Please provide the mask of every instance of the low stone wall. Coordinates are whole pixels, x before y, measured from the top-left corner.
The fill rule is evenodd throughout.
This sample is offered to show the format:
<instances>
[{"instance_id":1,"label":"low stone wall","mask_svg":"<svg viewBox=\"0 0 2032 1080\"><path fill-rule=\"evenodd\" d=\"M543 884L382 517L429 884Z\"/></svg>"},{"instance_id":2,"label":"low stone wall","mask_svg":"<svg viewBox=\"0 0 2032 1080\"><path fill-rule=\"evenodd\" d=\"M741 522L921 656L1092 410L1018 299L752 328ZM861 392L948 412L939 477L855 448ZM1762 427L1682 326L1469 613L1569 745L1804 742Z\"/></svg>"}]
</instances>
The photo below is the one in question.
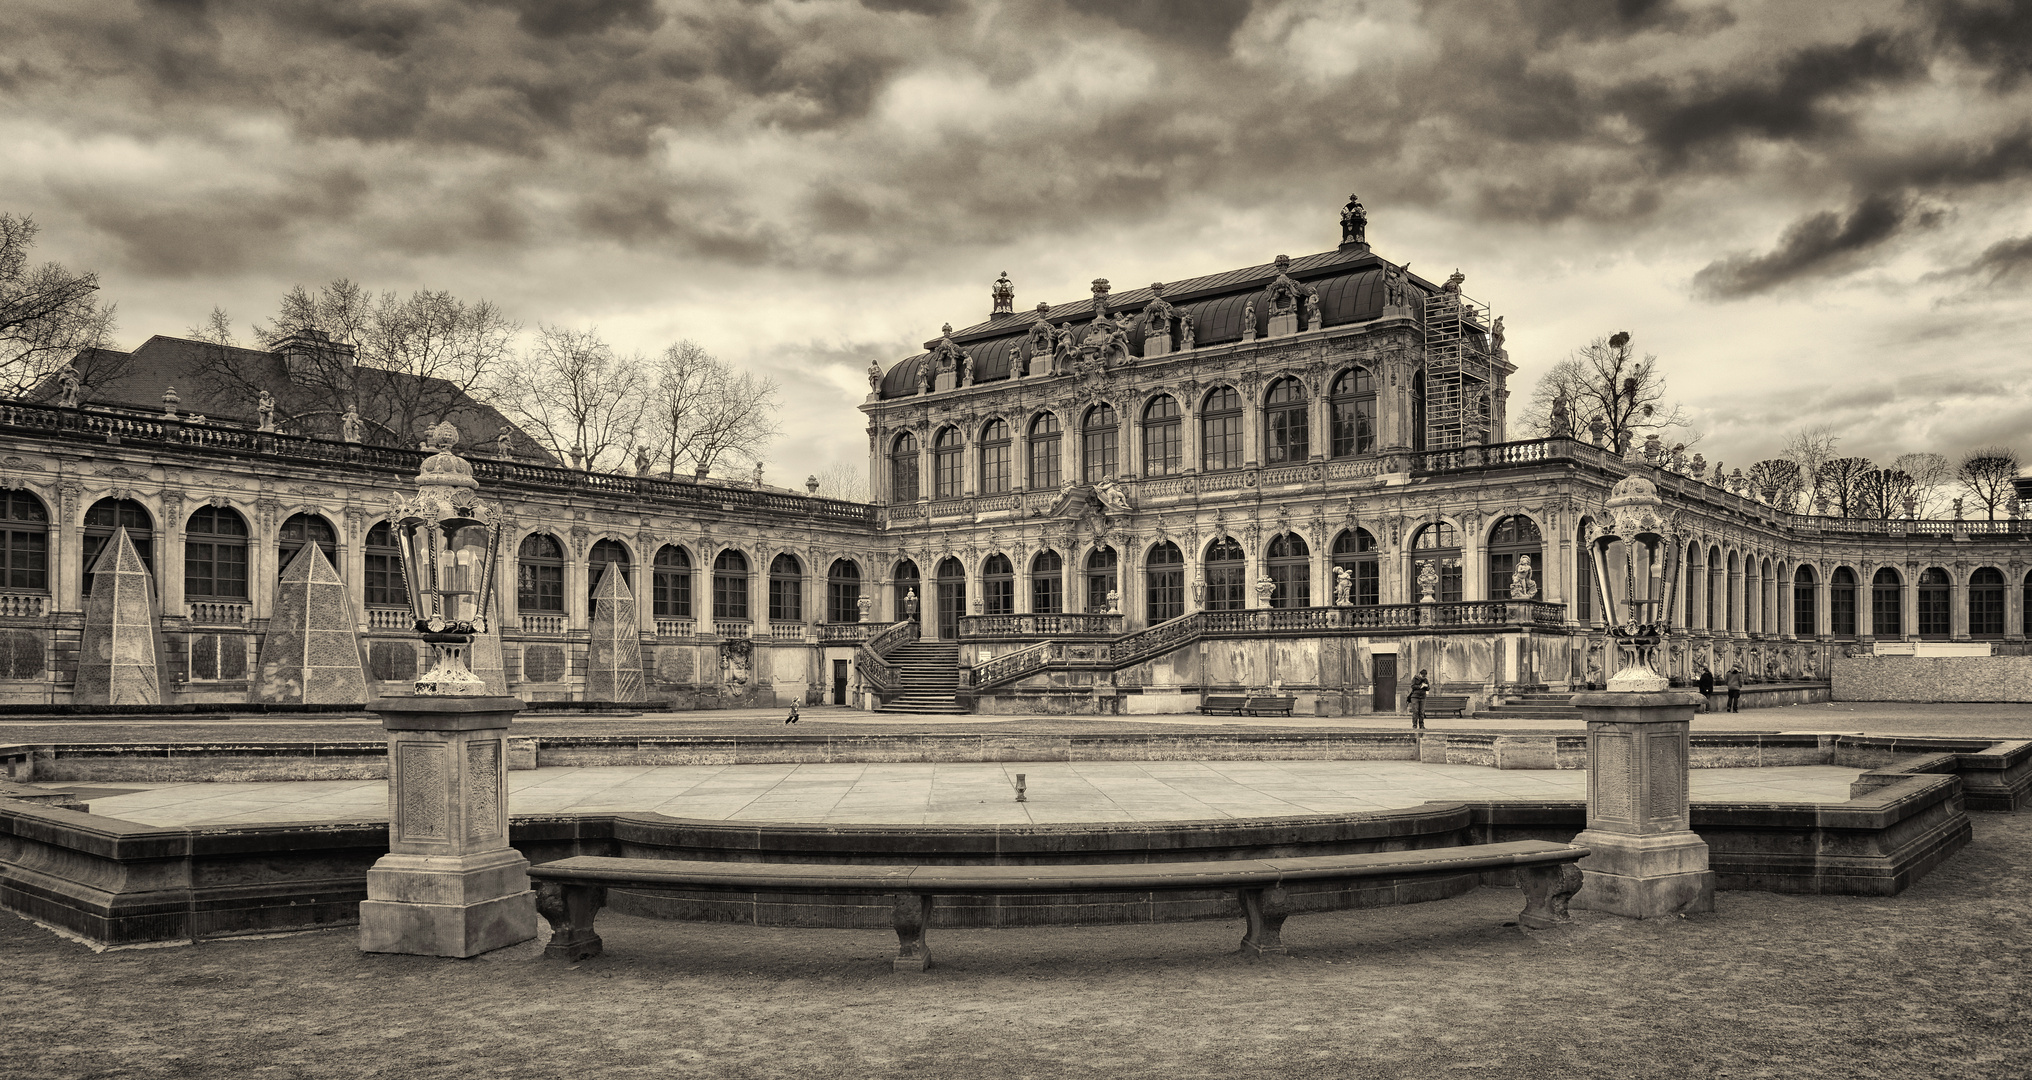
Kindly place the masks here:
<instances>
[{"instance_id":1,"label":"low stone wall","mask_svg":"<svg viewBox=\"0 0 2032 1080\"><path fill-rule=\"evenodd\" d=\"M2032 702L2032 656L1942 657L1902 656L1835 656L1831 661L1833 696L1838 701L1980 703L1989 702Z\"/></svg>"}]
</instances>

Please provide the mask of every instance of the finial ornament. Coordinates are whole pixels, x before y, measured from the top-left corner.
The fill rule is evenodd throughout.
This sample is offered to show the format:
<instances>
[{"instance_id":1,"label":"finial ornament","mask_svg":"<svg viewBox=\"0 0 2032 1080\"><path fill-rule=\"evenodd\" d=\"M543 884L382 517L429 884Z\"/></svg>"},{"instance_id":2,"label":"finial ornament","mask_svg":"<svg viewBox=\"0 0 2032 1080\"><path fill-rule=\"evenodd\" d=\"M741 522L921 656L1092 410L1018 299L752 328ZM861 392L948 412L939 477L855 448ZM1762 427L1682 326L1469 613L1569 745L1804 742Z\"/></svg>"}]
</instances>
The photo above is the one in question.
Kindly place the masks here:
<instances>
[{"instance_id":1,"label":"finial ornament","mask_svg":"<svg viewBox=\"0 0 2032 1080\"><path fill-rule=\"evenodd\" d=\"M1357 194L1350 194L1348 202L1343 208L1341 214L1341 222L1343 234L1342 245L1366 244L1366 228L1368 221L1368 215Z\"/></svg>"}]
</instances>

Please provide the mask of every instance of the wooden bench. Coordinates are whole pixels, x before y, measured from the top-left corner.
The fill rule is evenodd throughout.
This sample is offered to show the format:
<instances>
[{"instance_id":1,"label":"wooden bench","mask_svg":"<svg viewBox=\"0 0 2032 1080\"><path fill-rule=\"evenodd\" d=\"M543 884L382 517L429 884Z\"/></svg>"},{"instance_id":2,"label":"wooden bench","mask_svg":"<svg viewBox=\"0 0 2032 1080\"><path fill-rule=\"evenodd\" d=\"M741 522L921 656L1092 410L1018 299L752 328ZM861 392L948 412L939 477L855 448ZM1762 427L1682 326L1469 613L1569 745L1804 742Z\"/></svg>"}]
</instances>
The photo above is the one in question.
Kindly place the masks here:
<instances>
[{"instance_id":1,"label":"wooden bench","mask_svg":"<svg viewBox=\"0 0 2032 1080\"><path fill-rule=\"evenodd\" d=\"M527 872L537 888L537 907L553 928L545 956L575 961L600 955L603 943L592 927L609 888L764 894L893 895L893 924L900 943L893 970L924 970L930 956L925 934L935 897L1234 890L1243 906L1247 927L1241 950L1250 956L1284 953L1281 926L1291 914L1351 906L1388 906L1444 897L1418 883L1488 871L1513 870L1526 899L1519 924L1541 930L1566 917L1567 901L1581 886L1577 861L1590 853L1586 847L1542 841L1516 841L1446 848L1284 858L1132 864L972 865L842 865L644 859L575 856L533 866ZM1305 889L1306 885L1369 882L1352 900Z\"/></svg>"},{"instance_id":2,"label":"wooden bench","mask_svg":"<svg viewBox=\"0 0 2032 1080\"><path fill-rule=\"evenodd\" d=\"M1429 695L1424 700L1424 715L1429 718L1438 715L1464 716L1469 699L1466 695Z\"/></svg>"},{"instance_id":3,"label":"wooden bench","mask_svg":"<svg viewBox=\"0 0 2032 1080\"><path fill-rule=\"evenodd\" d=\"M1287 716L1291 715L1295 697L1287 695L1210 695L1204 698L1197 711L1203 714L1219 714L1230 715L1243 714L1255 716L1275 713Z\"/></svg>"}]
</instances>

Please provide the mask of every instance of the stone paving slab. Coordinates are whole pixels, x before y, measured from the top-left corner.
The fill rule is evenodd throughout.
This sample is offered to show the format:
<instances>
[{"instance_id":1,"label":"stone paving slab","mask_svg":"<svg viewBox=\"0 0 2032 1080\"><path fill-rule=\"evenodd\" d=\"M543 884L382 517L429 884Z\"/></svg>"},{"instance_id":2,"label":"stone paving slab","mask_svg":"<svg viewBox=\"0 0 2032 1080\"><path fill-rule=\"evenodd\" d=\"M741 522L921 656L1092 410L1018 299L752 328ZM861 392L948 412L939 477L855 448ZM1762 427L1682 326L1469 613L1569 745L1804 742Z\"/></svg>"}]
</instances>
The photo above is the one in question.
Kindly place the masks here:
<instances>
[{"instance_id":1,"label":"stone paving slab","mask_svg":"<svg viewBox=\"0 0 2032 1080\"><path fill-rule=\"evenodd\" d=\"M622 810L721 820L880 824L1034 824L1246 818L1406 808L1430 801L1585 799L1585 771L1501 771L1474 766L1385 761L1174 762L958 763L891 765L843 764L549 768L509 774L512 814ZM178 826L307 820L386 820L385 780L242 783L122 784L134 793L90 800L93 813L151 825ZM1841 802L1860 769L1831 766L1693 770L1690 791L1693 802ZM1026 774L1028 802L1014 802L1013 776Z\"/></svg>"}]
</instances>

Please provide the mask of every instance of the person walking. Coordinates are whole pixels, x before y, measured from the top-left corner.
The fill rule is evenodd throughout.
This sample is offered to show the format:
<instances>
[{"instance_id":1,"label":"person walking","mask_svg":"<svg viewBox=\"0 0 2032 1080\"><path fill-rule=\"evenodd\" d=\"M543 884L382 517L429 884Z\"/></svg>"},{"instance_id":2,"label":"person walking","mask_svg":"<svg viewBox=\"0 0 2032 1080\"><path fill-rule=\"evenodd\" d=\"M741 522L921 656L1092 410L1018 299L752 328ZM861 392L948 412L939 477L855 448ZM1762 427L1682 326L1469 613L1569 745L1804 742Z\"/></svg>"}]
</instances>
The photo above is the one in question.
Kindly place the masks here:
<instances>
[{"instance_id":1,"label":"person walking","mask_svg":"<svg viewBox=\"0 0 2032 1080\"><path fill-rule=\"evenodd\" d=\"M1697 688L1703 697L1702 712L1713 712L1713 697L1715 685L1715 680L1711 669L1703 667L1697 682Z\"/></svg>"},{"instance_id":2,"label":"person walking","mask_svg":"<svg viewBox=\"0 0 2032 1080\"><path fill-rule=\"evenodd\" d=\"M1425 730L1424 713L1425 700L1429 691L1430 685L1426 669L1420 669L1410 684L1407 696L1411 707L1413 730Z\"/></svg>"},{"instance_id":3,"label":"person walking","mask_svg":"<svg viewBox=\"0 0 2032 1080\"><path fill-rule=\"evenodd\" d=\"M790 725L798 723L800 719L798 707L796 703L791 703L788 715L784 721L786 725Z\"/></svg>"},{"instance_id":4,"label":"person walking","mask_svg":"<svg viewBox=\"0 0 2032 1080\"><path fill-rule=\"evenodd\" d=\"M1742 671L1739 665L1731 668L1726 678L1727 694L1727 711L1731 713L1739 713L1739 699L1743 683Z\"/></svg>"}]
</instances>

